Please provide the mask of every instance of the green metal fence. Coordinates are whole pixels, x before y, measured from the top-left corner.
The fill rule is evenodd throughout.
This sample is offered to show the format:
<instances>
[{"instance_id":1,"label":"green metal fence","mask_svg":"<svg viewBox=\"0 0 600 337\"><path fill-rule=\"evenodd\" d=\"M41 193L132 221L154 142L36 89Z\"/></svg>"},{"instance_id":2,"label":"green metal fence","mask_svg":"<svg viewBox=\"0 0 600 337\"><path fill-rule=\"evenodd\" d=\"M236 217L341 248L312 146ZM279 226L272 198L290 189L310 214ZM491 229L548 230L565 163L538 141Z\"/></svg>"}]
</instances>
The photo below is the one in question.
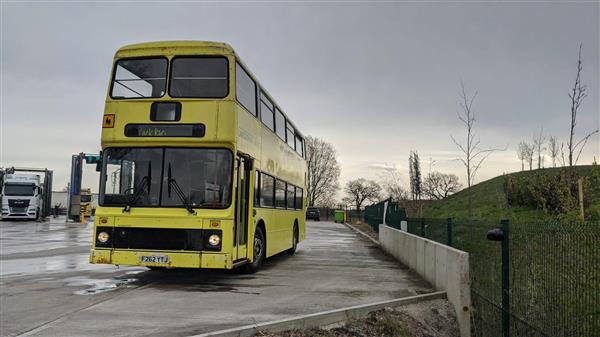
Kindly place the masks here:
<instances>
[{"instance_id":1,"label":"green metal fence","mask_svg":"<svg viewBox=\"0 0 600 337\"><path fill-rule=\"evenodd\" d=\"M360 212L355 209L343 208L318 207L320 214L320 221L334 221L335 217L335 210L344 210L346 213L346 222L350 222L361 219Z\"/></svg>"},{"instance_id":2,"label":"green metal fence","mask_svg":"<svg viewBox=\"0 0 600 337\"><path fill-rule=\"evenodd\" d=\"M387 200L382 202L365 207L364 214L364 219L377 233L379 224L383 223L384 215L384 211L386 212L385 217L387 223L396 228L400 228L399 225L401 221L406 220L406 213L404 208L400 207L398 203L391 200ZM387 202L387 209L385 206Z\"/></svg>"},{"instance_id":3,"label":"green metal fence","mask_svg":"<svg viewBox=\"0 0 600 337\"><path fill-rule=\"evenodd\" d=\"M407 232L469 252L473 310L473 335L480 337L532 336L600 337L600 224L596 222L575 223L542 222L474 221L443 219L407 218ZM495 233L503 234L502 241L491 241L487 236L491 229L498 229ZM370 209L371 219L365 214L365 221L374 224L379 214L375 209ZM400 221L394 220L386 215L386 222L390 227L400 228Z\"/></svg>"}]
</instances>

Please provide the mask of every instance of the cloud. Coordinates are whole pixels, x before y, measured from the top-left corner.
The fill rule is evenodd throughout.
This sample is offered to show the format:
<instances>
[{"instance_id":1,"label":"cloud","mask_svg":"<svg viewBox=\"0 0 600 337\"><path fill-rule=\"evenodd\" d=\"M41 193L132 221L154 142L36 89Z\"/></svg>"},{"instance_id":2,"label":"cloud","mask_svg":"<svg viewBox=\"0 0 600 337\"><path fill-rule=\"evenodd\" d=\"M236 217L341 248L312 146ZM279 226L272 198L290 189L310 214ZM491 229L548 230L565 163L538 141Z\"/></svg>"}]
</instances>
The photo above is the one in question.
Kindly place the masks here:
<instances>
[{"instance_id":1,"label":"cloud","mask_svg":"<svg viewBox=\"0 0 600 337\"><path fill-rule=\"evenodd\" d=\"M457 118L459 81L463 78L469 89L479 91L474 107L477 114L476 128L484 146L499 147L510 144L508 151L493 154L480 172L480 180L521 168L514 149L520 140L529 138L543 125L548 134L567 140L569 118L568 91L573 81L578 44L583 42L584 62L583 80L590 87L578 121L577 133L600 126L599 81L599 3L495 3L330 3L324 4L288 3L217 4L213 3L155 3L142 6L130 3L2 3L0 139L0 166L27 165L54 168L56 185L61 187L68 179L70 153L98 152L100 123L113 53L124 44L156 40L214 40L229 42L304 134L321 137L334 145L341 161L342 181L361 176L374 178L389 164L404 172L410 150L418 150L424 165L434 159L433 169L464 176L461 165L453 160L459 153L448 137L464 135L464 130ZM594 137L582 155L581 163L589 163L600 154L600 137Z\"/></svg>"}]
</instances>

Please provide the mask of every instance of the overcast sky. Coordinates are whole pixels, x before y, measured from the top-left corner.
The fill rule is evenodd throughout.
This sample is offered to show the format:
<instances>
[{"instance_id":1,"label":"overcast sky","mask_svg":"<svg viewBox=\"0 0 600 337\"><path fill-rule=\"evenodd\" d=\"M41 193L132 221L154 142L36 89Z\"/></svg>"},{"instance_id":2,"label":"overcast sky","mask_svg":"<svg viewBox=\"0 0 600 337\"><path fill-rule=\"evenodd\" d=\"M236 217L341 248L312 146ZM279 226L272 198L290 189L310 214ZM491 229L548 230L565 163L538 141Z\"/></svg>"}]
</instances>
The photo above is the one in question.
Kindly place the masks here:
<instances>
[{"instance_id":1,"label":"overcast sky","mask_svg":"<svg viewBox=\"0 0 600 337\"><path fill-rule=\"evenodd\" d=\"M409 150L418 150L426 174L431 157L434 170L457 174L464 183L466 179L449 135L460 138L465 134L456 116L461 78L469 91L479 91L474 106L477 116L476 127L484 147L507 147L506 151L492 155L481 170L478 181L521 168L515 150L520 140L529 139L542 127L545 133L567 140L570 118L568 93L575 76L578 44L583 43L583 81L589 89L578 119L577 135L599 127L599 2L560 3L516 2L503 3L463 2L397 3L393 2L313 3L168 3L32 3L2 3L1 72L0 166L47 167L55 171L55 191L63 187L68 180L71 153L99 151L102 114L113 53L124 44L161 40L209 40L229 42L304 134L323 138L337 149L342 169L342 183L359 176L378 180L384 167L396 166L406 176ZM600 152L599 136L589 143L579 163L588 165ZM97 178L90 167L84 185L97 188Z\"/></svg>"}]
</instances>

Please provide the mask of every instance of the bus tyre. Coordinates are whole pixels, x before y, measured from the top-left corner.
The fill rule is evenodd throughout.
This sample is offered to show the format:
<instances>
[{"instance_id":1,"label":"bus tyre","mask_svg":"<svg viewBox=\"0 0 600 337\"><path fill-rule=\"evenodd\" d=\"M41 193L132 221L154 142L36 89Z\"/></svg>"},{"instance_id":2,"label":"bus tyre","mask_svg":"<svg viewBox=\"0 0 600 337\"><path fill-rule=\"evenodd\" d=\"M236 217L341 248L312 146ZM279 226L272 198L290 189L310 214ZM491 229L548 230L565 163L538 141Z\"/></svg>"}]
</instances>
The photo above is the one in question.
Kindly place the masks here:
<instances>
[{"instance_id":1,"label":"bus tyre","mask_svg":"<svg viewBox=\"0 0 600 337\"><path fill-rule=\"evenodd\" d=\"M292 247L285 252L289 255L294 255L295 251L296 251L299 239L298 234L298 228L297 224L294 224L293 232Z\"/></svg>"},{"instance_id":2,"label":"bus tyre","mask_svg":"<svg viewBox=\"0 0 600 337\"><path fill-rule=\"evenodd\" d=\"M258 271L264 260L266 256L266 241L265 236L261 227L256 227L254 236L253 245L253 262L245 265L245 271L248 273L254 273Z\"/></svg>"}]
</instances>

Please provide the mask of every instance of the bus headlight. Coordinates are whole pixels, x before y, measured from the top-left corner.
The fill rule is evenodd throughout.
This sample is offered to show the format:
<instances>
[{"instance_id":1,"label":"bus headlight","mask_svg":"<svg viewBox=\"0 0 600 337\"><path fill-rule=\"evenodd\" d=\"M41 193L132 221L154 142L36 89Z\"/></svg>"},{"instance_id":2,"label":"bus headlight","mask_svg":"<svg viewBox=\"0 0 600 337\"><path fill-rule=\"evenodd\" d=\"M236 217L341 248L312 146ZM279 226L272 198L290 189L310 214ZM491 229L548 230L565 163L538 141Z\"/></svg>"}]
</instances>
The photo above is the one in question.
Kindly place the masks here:
<instances>
[{"instance_id":1,"label":"bus headlight","mask_svg":"<svg viewBox=\"0 0 600 337\"><path fill-rule=\"evenodd\" d=\"M100 232L97 237L98 242L103 243L109 242L108 241L110 236L109 235L107 232Z\"/></svg>"},{"instance_id":2,"label":"bus headlight","mask_svg":"<svg viewBox=\"0 0 600 337\"><path fill-rule=\"evenodd\" d=\"M219 235L217 234L212 234L208 239L208 243L212 246L217 246L221 243L221 239Z\"/></svg>"}]
</instances>

